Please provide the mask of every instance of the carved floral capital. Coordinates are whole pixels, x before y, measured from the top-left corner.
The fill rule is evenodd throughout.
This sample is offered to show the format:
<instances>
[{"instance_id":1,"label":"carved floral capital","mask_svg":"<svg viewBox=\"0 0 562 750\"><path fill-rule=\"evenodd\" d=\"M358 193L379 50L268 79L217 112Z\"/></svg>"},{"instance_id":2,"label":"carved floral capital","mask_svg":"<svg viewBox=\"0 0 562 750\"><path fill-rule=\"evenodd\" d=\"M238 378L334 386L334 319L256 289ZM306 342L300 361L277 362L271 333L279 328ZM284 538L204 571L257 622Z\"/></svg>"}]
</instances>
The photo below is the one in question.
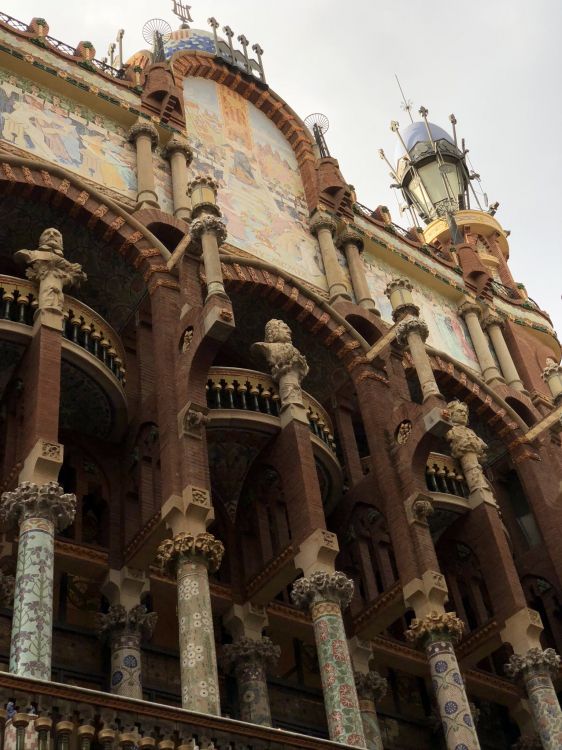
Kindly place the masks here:
<instances>
[{"instance_id":1,"label":"carved floral capital","mask_svg":"<svg viewBox=\"0 0 562 750\"><path fill-rule=\"evenodd\" d=\"M142 135L150 136L152 149L155 149L158 143L158 132L155 126L149 120L139 120L130 127L128 134L128 140L133 143L136 143L137 138Z\"/></svg>"},{"instance_id":2,"label":"carved floral capital","mask_svg":"<svg viewBox=\"0 0 562 750\"><path fill-rule=\"evenodd\" d=\"M350 603L353 595L354 587L353 581L341 572L329 573L322 571L317 571L306 577L299 579L294 583L291 596L294 604L303 609L307 609L318 603L327 602L338 603L344 610Z\"/></svg>"},{"instance_id":3,"label":"carved floral capital","mask_svg":"<svg viewBox=\"0 0 562 750\"><path fill-rule=\"evenodd\" d=\"M409 280L403 277L396 277L391 280L387 285L384 291L385 295L390 298L391 294L395 291L399 289L405 289L410 292L413 290L413 286Z\"/></svg>"},{"instance_id":4,"label":"carved floral capital","mask_svg":"<svg viewBox=\"0 0 562 750\"><path fill-rule=\"evenodd\" d=\"M504 324L504 317L496 312L488 311L481 321L482 329L486 330L490 327L495 325L501 328Z\"/></svg>"},{"instance_id":5,"label":"carved floral capital","mask_svg":"<svg viewBox=\"0 0 562 750\"><path fill-rule=\"evenodd\" d=\"M212 190L216 194L219 188L219 184L217 180L210 176L206 175L197 175L192 179L188 185L187 190L187 194L190 198L194 190L202 187L206 187Z\"/></svg>"},{"instance_id":6,"label":"carved floral capital","mask_svg":"<svg viewBox=\"0 0 562 750\"><path fill-rule=\"evenodd\" d=\"M101 636L111 635L117 633L128 632L149 638L152 634L157 622L158 616L156 612L148 612L146 606L138 604L129 610L120 604L110 606L108 613L98 613L96 617L98 633Z\"/></svg>"},{"instance_id":7,"label":"carved floral capital","mask_svg":"<svg viewBox=\"0 0 562 750\"><path fill-rule=\"evenodd\" d=\"M64 493L63 488L56 482L50 482L40 485L30 482L22 482L14 491L4 492L1 497L0 508L0 522L7 524L15 523L19 524L23 521L30 518L40 518L51 521L55 526L56 530L61 531L73 522L76 509L76 495L68 493Z\"/></svg>"},{"instance_id":8,"label":"carved floral capital","mask_svg":"<svg viewBox=\"0 0 562 750\"><path fill-rule=\"evenodd\" d=\"M412 317L401 321L396 326L396 340L399 346L403 348L408 345L408 336L412 333L418 333L424 342L425 342L429 334L429 330L427 324L421 319Z\"/></svg>"},{"instance_id":9,"label":"carved floral capital","mask_svg":"<svg viewBox=\"0 0 562 750\"><path fill-rule=\"evenodd\" d=\"M224 544L207 531L195 535L185 532L181 532L172 539L165 540L159 545L157 553L157 563L171 571L175 571L177 564L190 559L198 559L206 564L210 572L215 572L220 566L224 553Z\"/></svg>"},{"instance_id":10,"label":"carved floral capital","mask_svg":"<svg viewBox=\"0 0 562 750\"><path fill-rule=\"evenodd\" d=\"M542 379L547 383L553 376L562 376L562 365L556 364L553 360L547 364L542 373Z\"/></svg>"},{"instance_id":11,"label":"carved floral capital","mask_svg":"<svg viewBox=\"0 0 562 750\"><path fill-rule=\"evenodd\" d=\"M323 229L328 229L333 236L337 228L337 224L333 217L328 213L324 211L316 211L310 219L309 224L310 229L313 234L316 235Z\"/></svg>"},{"instance_id":12,"label":"carved floral capital","mask_svg":"<svg viewBox=\"0 0 562 750\"><path fill-rule=\"evenodd\" d=\"M163 157L169 160L174 153L182 153L184 156L188 167L191 163L193 158L193 152L187 141L176 134L175 133L162 150Z\"/></svg>"},{"instance_id":13,"label":"carved floral capital","mask_svg":"<svg viewBox=\"0 0 562 750\"><path fill-rule=\"evenodd\" d=\"M504 668L505 673L513 679L523 678L542 673L548 673L555 677L559 673L561 662L561 658L554 649L550 648L543 650L539 648L531 648L525 655L513 654Z\"/></svg>"},{"instance_id":14,"label":"carved floral capital","mask_svg":"<svg viewBox=\"0 0 562 750\"><path fill-rule=\"evenodd\" d=\"M364 247L364 241L362 236L356 230L348 226L338 235L336 245L343 250L348 244L352 244L356 246L361 253Z\"/></svg>"},{"instance_id":15,"label":"carved floral capital","mask_svg":"<svg viewBox=\"0 0 562 750\"><path fill-rule=\"evenodd\" d=\"M430 640L442 639L451 641L454 645L461 640L464 630L464 623L452 612L439 612L433 611L422 619L414 619L405 635L409 641L422 646Z\"/></svg>"},{"instance_id":16,"label":"carved floral capital","mask_svg":"<svg viewBox=\"0 0 562 750\"><path fill-rule=\"evenodd\" d=\"M239 665L241 663L259 663L265 667L274 668L281 655L281 649L269 637L263 637L257 640L246 637L242 637L233 643L224 645L223 648L223 661L228 668Z\"/></svg>"},{"instance_id":17,"label":"carved floral capital","mask_svg":"<svg viewBox=\"0 0 562 750\"><path fill-rule=\"evenodd\" d=\"M225 224L219 217L211 215L203 215L192 222L190 226L190 233L191 239L196 245L200 246L203 234L208 233L214 233L219 247L226 240L227 232Z\"/></svg>"},{"instance_id":18,"label":"carved floral capital","mask_svg":"<svg viewBox=\"0 0 562 750\"><path fill-rule=\"evenodd\" d=\"M377 671L372 670L366 673L354 672L354 679L359 699L380 701L386 695L388 687L388 683L387 679L382 677Z\"/></svg>"}]
</instances>

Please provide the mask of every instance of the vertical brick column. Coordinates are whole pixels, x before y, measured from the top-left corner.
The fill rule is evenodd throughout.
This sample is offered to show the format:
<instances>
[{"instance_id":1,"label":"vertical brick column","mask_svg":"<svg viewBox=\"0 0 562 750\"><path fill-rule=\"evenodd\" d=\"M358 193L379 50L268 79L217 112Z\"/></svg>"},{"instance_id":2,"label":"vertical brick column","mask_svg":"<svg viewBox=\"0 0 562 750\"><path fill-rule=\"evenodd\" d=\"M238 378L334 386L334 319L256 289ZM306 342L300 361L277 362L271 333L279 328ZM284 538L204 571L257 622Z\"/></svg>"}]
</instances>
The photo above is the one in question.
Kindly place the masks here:
<instances>
[{"instance_id":1,"label":"vertical brick column","mask_svg":"<svg viewBox=\"0 0 562 750\"><path fill-rule=\"evenodd\" d=\"M128 610L121 604L111 605L107 613L98 614L98 631L101 636L109 638L111 653L111 667L110 688L112 693L138 699L143 699L142 682L142 669L141 640L143 636L149 638L152 634L157 618L157 613L148 613L146 607L139 604Z\"/></svg>"},{"instance_id":2,"label":"vertical brick column","mask_svg":"<svg viewBox=\"0 0 562 750\"><path fill-rule=\"evenodd\" d=\"M553 683L552 677L559 674L561 659L553 649L532 648L524 655L514 654L510 659L505 668L506 673L514 679L518 679L523 682L528 696L534 723L544 750L560 750L562 746L562 713Z\"/></svg>"},{"instance_id":3,"label":"vertical brick column","mask_svg":"<svg viewBox=\"0 0 562 750\"><path fill-rule=\"evenodd\" d=\"M154 170L152 153L158 143L158 132L153 124L149 120L140 119L129 129L129 141L133 143L136 149L137 169L137 207L152 207L159 208L158 198L155 188Z\"/></svg>"},{"instance_id":4,"label":"vertical brick column","mask_svg":"<svg viewBox=\"0 0 562 750\"><path fill-rule=\"evenodd\" d=\"M376 708L376 702L384 697L387 691L387 680L375 671L370 671L366 673L355 672L354 675L366 744L367 750L384 750Z\"/></svg>"},{"instance_id":5,"label":"vertical brick column","mask_svg":"<svg viewBox=\"0 0 562 750\"><path fill-rule=\"evenodd\" d=\"M220 710L217 665L208 573L218 571L224 552L224 545L211 534L204 532L195 534L180 531L173 539L162 542L158 549L157 559L160 564L176 575L177 585L182 703L183 708L208 714L220 715Z\"/></svg>"},{"instance_id":6,"label":"vertical brick column","mask_svg":"<svg viewBox=\"0 0 562 750\"><path fill-rule=\"evenodd\" d=\"M236 642L223 646L223 654L226 665L233 668L237 683L241 720L258 725L271 726L271 714L267 682L267 669L275 666L281 654L280 646L275 645L267 636L256 639L241 636Z\"/></svg>"},{"instance_id":7,"label":"vertical brick column","mask_svg":"<svg viewBox=\"0 0 562 750\"><path fill-rule=\"evenodd\" d=\"M467 695L456 657L454 646L462 636L464 626L454 613L433 612L420 620L414 619L407 634L408 639L424 649L429 665L432 685L443 728L447 750L479 750L480 746Z\"/></svg>"},{"instance_id":8,"label":"vertical brick column","mask_svg":"<svg viewBox=\"0 0 562 750\"><path fill-rule=\"evenodd\" d=\"M19 536L10 655L10 671L14 674L46 680L51 680L54 543L55 530L61 531L73 522L77 498L71 494L64 494L62 488L54 481L39 486L30 482L22 482L15 491L3 493L0 506L0 521L5 523L16 522L19 526Z\"/></svg>"},{"instance_id":9,"label":"vertical brick column","mask_svg":"<svg viewBox=\"0 0 562 750\"><path fill-rule=\"evenodd\" d=\"M331 573L324 571L317 571L296 581L292 593L293 602L301 608L309 610L312 618L330 738L335 742L357 747L365 747L365 739L355 683L342 615L342 610L349 606L353 593L353 582L340 572Z\"/></svg>"},{"instance_id":10,"label":"vertical brick column","mask_svg":"<svg viewBox=\"0 0 562 750\"><path fill-rule=\"evenodd\" d=\"M349 301L350 297L341 266L339 264L334 241L334 234L336 230L336 223L332 216L325 211L317 210L310 219L310 230L317 238L325 270L330 304L334 303L341 299Z\"/></svg>"}]
</instances>

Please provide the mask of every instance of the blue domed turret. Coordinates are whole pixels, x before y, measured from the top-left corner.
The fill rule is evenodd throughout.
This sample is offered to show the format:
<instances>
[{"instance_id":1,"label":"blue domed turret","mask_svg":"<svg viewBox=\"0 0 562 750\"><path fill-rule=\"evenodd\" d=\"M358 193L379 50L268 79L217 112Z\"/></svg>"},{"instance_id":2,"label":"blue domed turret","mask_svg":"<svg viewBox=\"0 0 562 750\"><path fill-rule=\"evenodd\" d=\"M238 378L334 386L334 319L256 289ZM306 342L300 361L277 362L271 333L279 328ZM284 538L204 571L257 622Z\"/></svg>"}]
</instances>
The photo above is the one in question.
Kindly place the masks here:
<instances>
[{"instance_id":1,"label":"blue domed turret","mask_svg":"<svg viewBox=\"0 0 562 750\"><path fill-rule=\"evenodd\" d=\"M419 143L429 142L428 134L426 125L424 121L410 123L401 134L407 150L410 151ZM454 145L454 140L443 128L433 123L428 123L431 134L434 141L444 140ZM397 164L400 159L406 155L403 144L399 141L395 147L394 158L394 163Z\"/></svg>"}]
</instances>

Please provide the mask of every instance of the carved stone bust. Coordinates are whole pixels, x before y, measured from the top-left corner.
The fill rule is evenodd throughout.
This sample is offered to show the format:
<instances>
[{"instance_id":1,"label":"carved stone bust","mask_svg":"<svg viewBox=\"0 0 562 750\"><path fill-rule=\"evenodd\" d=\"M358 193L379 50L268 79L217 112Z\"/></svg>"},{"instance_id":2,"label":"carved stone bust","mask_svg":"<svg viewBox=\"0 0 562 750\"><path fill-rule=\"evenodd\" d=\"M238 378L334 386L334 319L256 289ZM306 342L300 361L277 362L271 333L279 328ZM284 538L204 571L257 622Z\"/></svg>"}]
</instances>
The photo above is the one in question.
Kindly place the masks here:
<instances>
[{"instance_id":1,"label":"carved stone bust","mask_svg":"<svg viewBox=\"0 0 562 750\"><path fill-rule=\"evenodd\" d=\"M273 379L279 384L280 396L282 406L293 403L302 405L302 391L300 385L303 378L310 372L306 359L292 343L291 331L288 325L280 320L272 319L265 325L265 341L254 343L252 347L252 352L258 352L263 355L270 368Z\"/></svg>"}]
</instances>

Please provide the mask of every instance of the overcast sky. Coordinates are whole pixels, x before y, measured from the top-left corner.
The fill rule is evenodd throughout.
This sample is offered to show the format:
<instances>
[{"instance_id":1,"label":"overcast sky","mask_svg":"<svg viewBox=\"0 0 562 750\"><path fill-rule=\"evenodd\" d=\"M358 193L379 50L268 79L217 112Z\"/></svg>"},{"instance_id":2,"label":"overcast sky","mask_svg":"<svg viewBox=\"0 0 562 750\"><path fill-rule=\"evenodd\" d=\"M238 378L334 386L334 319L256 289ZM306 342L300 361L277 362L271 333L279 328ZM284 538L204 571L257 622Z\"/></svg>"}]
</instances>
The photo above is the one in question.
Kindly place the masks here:
<instances>
[{"instance_id":1,"label":"overcast sky","mask_svg":"<svg viewBox=\"0 0 562 750\"><path fill-rule=\"evenodd\" d=\"M192 6L193 28L208 29L207 20L213 14L222 26L230 24L237 36L242 33L265 49L264 64L268 83L302 117L316 110L327 115L331 124L326 140L346 179L356 187L359 201L369 206L388 205L397 224L408 224L406 215L400 217L385 165L378 157L379 147L392 155L396 139L389 129L390 120L397 119L404 126L410 121L400 107L401 99L394 76L396 72L416 113L420 105L428 107L430 120L447 127L449 113L457 115L459 136L465 137L471 160L491 203L499 199L498 220L510 231L511 267L515 280L525 282L530 296L549 312L557 329L562 336L560 204L557 185L562 182L562 155L558 139L562 137L562 2L558 0L406 0L283 0L200 0ZM119 27L125 28L125 57L145 46L141 33L144 22L158 15L177 27L170 0L81 0L2 0L0 9L26 23L34 16L46 17L51 35L74 46L81 40L92 41L101 59Z\"/></svg>"}]
</instances>

